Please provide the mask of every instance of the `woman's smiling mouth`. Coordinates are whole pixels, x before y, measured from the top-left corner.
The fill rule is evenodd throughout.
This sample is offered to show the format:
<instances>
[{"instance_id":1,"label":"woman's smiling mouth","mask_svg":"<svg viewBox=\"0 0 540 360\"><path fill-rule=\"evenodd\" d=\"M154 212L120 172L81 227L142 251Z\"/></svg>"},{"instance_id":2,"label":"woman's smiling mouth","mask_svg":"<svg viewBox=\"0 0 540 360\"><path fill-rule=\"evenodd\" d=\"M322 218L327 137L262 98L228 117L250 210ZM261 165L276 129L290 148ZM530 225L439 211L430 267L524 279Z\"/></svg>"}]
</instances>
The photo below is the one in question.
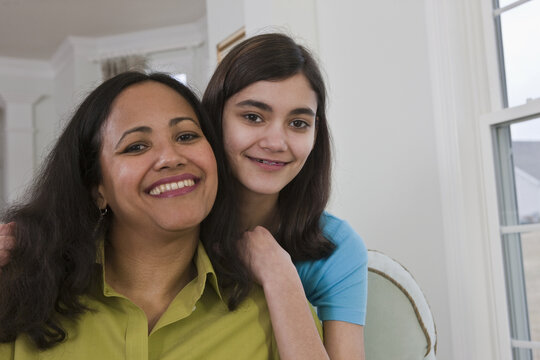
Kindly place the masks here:
<instances>
[{"instance_id":1,"label":"woman's smiling mouth","mask_svg":"<svg viewBox=\"0 0 540 360\"><path fill-rule=\"evenodd\" d=\"M151 185L146 191L150 195L157 197L172 197L180 195L193 191L196 187L200 179L190 174L186 174L178 176L160 180Z\"/></svg>"}]
</instances>

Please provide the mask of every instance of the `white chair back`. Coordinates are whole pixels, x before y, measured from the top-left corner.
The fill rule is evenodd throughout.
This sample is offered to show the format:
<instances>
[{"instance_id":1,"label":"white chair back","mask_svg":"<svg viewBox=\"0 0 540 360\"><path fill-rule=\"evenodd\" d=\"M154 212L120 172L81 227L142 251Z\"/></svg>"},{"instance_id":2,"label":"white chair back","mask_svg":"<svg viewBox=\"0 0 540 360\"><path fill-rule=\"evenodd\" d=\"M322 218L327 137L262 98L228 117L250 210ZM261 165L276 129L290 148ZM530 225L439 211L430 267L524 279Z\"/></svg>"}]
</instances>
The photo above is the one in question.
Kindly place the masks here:
<instances>
[{"instance_id":1,"label":"white chair back","mask_svg":"<svg viewBox=\"0 0 540 360\"><path fill-rule=\"evenodd\" d=\"M368 250L368 298L364 342L365 342L366 360L436 360L437 333L431 310L421 289L410 273L399 263L386 255L376 251Z\"/></svg>"}]
</instances>

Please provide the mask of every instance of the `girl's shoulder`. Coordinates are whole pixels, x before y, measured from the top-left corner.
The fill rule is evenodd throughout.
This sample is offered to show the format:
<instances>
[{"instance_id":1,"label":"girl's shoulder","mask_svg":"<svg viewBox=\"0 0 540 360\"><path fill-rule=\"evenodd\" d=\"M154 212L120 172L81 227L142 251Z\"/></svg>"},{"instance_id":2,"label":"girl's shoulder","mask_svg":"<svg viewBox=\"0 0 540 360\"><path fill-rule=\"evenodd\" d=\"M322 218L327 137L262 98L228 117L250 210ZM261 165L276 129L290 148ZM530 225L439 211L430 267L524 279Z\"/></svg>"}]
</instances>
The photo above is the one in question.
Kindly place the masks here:
<instances>
[{"instance_id":1,"label":"girl's shoulder","mask_svg":"<svg viewBox=\"0 0 540 360\"><path fill-rule=\"evenodd\" d=\"M365 252L367 257L367 251L364 243L361 237L352 227L348 222L336 216L325 211L321 216L320 221L320 225L324 236L333 243L336 247L335 251L343 250L344 248L348 248L350 250L354 249L363 253Z\"/></svg>"},{"instance_id":2,"label":"girl's shoulder","mask_svg":"<svg viewBox=\"0 0 540 360\"><path fill-rule=\"evenodd\" d=\"M324 321L329 320L338 320L363 325L365 321L365 313L367 297L367 250L362 239L349 223L325 211L320 217L320 225L324 236L335 245L334 251L326 258L305 261L295 264L303 284L306 296L312 305L317 306L320 319Z\"/></svg>"},{"instance_id":3,"label":"girl's shoulder","mask_svg":"<svg viewBox=\"0 0 540 360\"><path fill-rule=\"evenodd\" d=\"M308 271L312 273L317 271L317 273L330 271L334 273L341 271L347 271L346 268L355 268L367 264L367 249L361 237L351 226L348 222L333 215L325 211L321 216L320 221L320 225L324 236L335 245L334 251L327 257L314 260L309 260L296 263L296 266L302 276Z\"/></svg>"}]
</instances>

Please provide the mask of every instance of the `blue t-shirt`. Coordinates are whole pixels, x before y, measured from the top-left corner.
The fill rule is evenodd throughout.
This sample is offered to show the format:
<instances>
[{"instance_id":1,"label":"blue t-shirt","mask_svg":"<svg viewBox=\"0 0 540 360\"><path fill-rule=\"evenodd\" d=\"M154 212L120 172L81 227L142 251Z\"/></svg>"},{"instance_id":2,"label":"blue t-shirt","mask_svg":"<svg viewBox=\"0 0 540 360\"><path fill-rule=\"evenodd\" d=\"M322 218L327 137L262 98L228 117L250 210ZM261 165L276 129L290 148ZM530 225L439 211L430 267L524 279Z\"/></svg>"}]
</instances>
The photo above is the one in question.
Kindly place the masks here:
<instances>
[{"instance_id":1,"label":"blue t-shirt","mask_svg":"<svg viewBox=\"0 0 540 360\"><path fill-rule=\"evenodd\" d=\"M325 237L337 246L334 251L329 257L323 259L299 262L295 264L303 285L307 298L313 306L317 307L318 316L322 321L331 320L338 320L361 325L365 324L367 297L367 250L361 238L346 221L340 219L324 211L320 223Z\"/></svg>"}]
</instances>

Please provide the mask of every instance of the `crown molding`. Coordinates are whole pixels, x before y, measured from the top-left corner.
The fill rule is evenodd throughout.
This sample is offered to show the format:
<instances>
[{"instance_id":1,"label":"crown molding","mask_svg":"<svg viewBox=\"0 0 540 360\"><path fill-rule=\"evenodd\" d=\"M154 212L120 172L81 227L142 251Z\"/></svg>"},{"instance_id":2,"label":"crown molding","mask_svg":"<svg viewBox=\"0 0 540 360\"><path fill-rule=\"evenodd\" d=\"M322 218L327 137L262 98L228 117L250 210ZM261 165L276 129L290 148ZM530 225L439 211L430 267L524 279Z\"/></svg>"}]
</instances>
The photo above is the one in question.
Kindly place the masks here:
<instances>
[{"instance_id":1,"label":"crown molding","mask_svg":"<svg viewBox=\"0 0 540 360\"><path fill-rule=\"evenodd\" d=\"M62 43L49 61L18 58L0 57L0 76L19 76L52 79L67 66L75 62L75 57L81 56L86 58L90 61L96 61L117 56L133 54L147 54L165 51L201 47L206 41L206 17L203 17L192 23L122 34L92 38L86 37L69 36Z\"/></svg>"},{"instance_id":2,"label":"crown molding","mask_svg":"<svg viewBox=\"0 0 540 360\"><path fill-rule=\"evenodd\" d=\"M37 60L21 58L5 57L0 57L0 76L41 78L46 79L52 79L54 75L53 69L48 61Z\"/></svg>"},{"instance_id":3,"label":"crown molding","mask_svg":"<svg viewBox=\"0 0 540 360\"><path fill-rule=\"evenodd\" d=\"M62 71L69 64L74 62L76 56L91 56L96 53L97 38L69 36L62 43L50 60L51 66L55 75Z\"/></svg>"},{"instance_id":4,"label":"crown molding","mask_svg":"<svg viewBox=\"0 0 540 360\"><path fill-rule=\"evenodd\" d=\"M192 23L175 26L161 28L96 38L97 44L97 51L95 56L89 59L93 61L99 61L103 59L126 55L137 54L147 54L165 51L198 47L205 43L206 39L206 16Z\"/></svg>"}]
</instances>

